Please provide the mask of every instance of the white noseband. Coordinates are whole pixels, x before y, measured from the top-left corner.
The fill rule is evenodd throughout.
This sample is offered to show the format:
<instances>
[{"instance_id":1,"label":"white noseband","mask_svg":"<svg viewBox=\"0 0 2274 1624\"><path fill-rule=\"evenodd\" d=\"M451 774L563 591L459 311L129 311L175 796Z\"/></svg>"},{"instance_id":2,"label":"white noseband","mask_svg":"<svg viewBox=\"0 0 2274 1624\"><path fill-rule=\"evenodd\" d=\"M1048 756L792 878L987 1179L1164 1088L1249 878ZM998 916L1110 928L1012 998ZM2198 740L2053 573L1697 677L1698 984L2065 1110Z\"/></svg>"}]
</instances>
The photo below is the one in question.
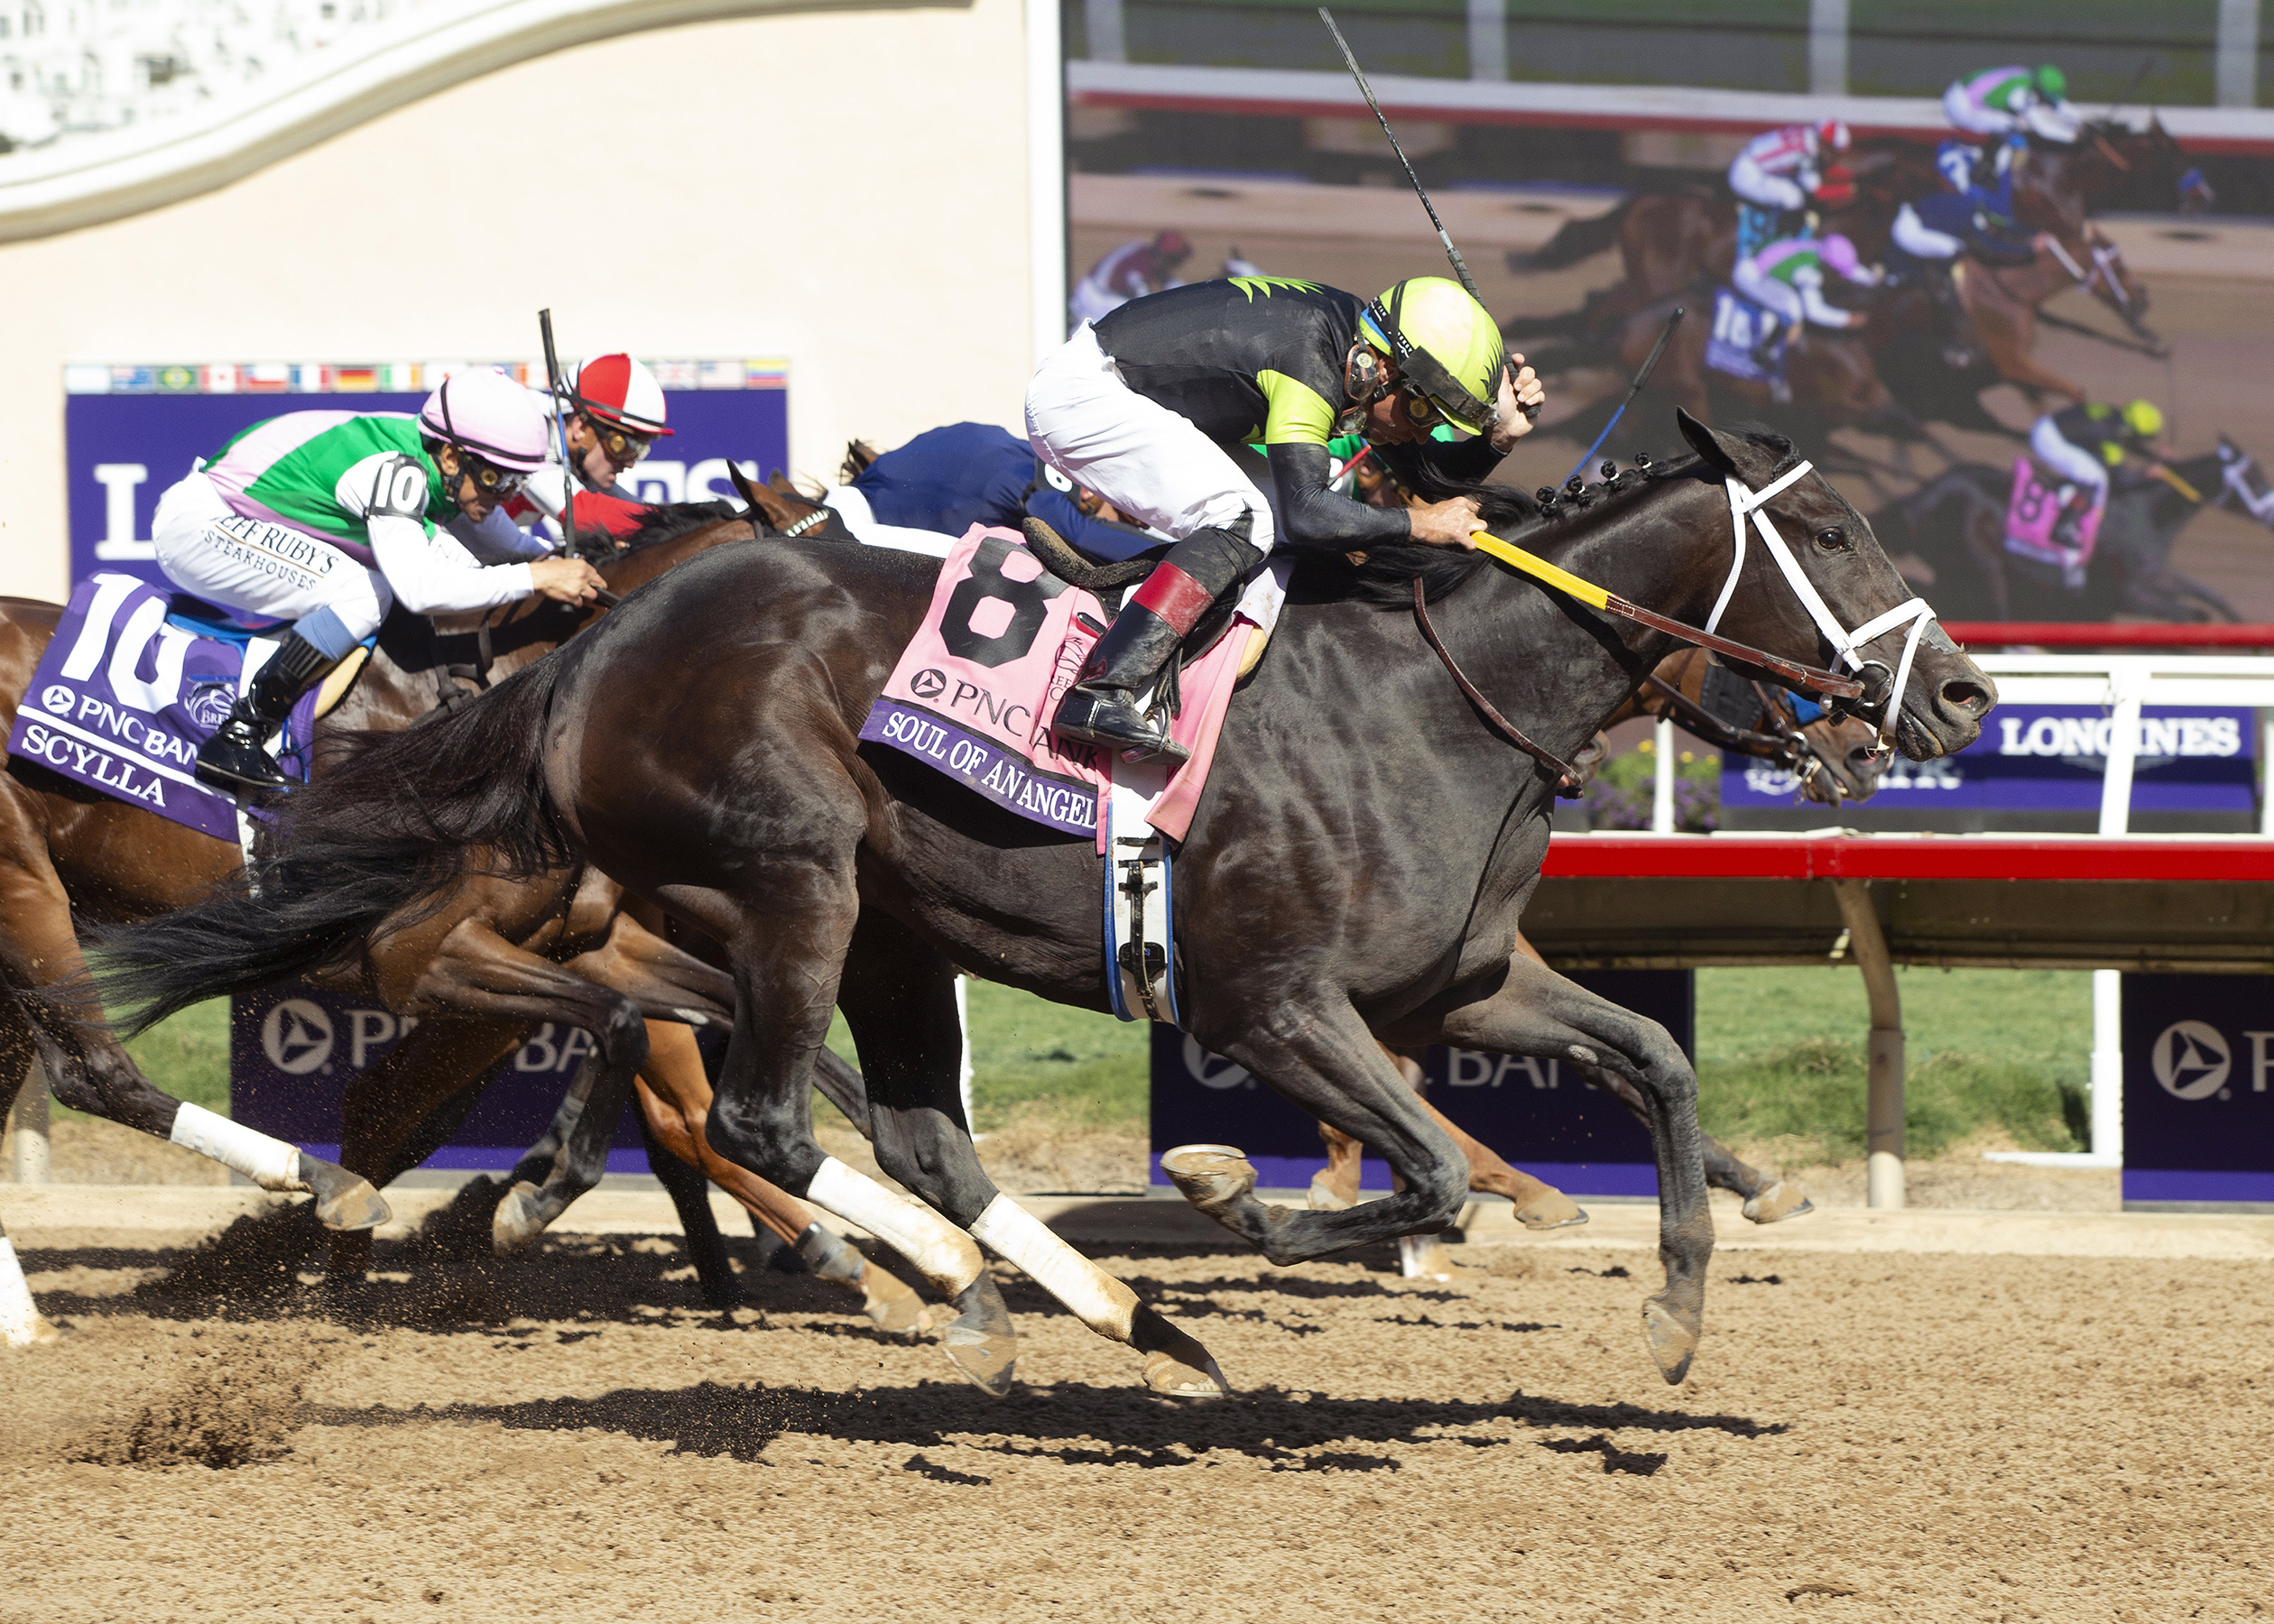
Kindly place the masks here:
<instances>
[{"instance_id":1,"label":"white noseband","mask_svg":"<svg viewBox=\"0 0 2274 1624\"><path fill-rule=\"evenodd\" d=\"M1864 645L1909 622L1911 626L1893 674L1893 684L1883 707L1880 728L1881 741L1891 741L1918 643L1935 614L1924 599L1916 596L1851 631L1844 630L1764 512L1769 502L1812 471L1812 463L1805 460L1756 494L1734 475L1724 477L1733 521L1733 554L1731 569L1705 627L1715 632L1737 586L1747 555L1746 517L1750 514L1770 553L1805 608L1850 670L1860 672L1868 662L1858 652Z\"/></svg>"}]
</instances>

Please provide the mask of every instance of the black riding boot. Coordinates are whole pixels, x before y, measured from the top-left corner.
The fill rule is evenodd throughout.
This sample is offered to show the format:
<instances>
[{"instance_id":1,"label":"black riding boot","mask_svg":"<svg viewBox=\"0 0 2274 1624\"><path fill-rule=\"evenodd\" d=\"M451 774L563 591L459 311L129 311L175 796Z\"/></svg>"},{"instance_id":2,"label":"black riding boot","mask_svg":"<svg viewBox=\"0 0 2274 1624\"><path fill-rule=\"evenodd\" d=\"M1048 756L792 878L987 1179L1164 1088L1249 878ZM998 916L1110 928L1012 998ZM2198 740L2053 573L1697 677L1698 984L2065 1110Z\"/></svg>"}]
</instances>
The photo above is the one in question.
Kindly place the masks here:
<instances>
[{"instance_id":1,"label":"black riding boot","mask_svg":"<svg viewBox=\"0 0 2274 1624\"><path fill-rule=\"evenodd\" d=\"M1237 530L1206 529L1179 542L1131 595L1084 666L1077 683L1060 702L1051 726L1060 736L1115 752L1132 765L1160 761L1179 765L1189 753L1168 738L1165 728L1138 707L1137 698L1153 687L1180 642L1216 600L1242 583L1263 555L1244 535L1249 521L1243 518Z\"/></svg>"},{"instance_id":2,"label":"black riding boot","mask_svg":"<svg viewBox=\"0 0 2274 1624\"><path fill-rule=\"evenodd\" d=\"M195 769L197 778L234 792L287 788L292 781L266 752L265 742L282 724L301 695L338 663L295 632L288 633L275 654L257 672L247 692L239 697L230 714L199 751Z\"/></svg>"}]
</instances>

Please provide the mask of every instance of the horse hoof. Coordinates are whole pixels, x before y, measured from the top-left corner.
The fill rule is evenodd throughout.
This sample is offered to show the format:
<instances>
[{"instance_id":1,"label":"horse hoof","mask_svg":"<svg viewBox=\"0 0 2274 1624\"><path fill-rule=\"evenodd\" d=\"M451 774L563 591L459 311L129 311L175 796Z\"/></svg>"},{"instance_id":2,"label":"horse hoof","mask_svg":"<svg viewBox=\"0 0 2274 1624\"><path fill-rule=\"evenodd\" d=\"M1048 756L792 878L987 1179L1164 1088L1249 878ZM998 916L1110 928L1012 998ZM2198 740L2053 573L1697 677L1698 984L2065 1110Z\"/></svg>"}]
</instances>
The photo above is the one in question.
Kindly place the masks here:
<instances>
[{"instance_id":1,"label":"horse hoof","mask_svg":"<svg viewBox=\"0 0 2274 1624\"><path fill-rule=\"evenodd\" d=\"M1779 1180L1743 1204L1742 1213L1745 1218L1758 1224L1766 1224L1805 1214L1814 1210L1812 1202L1799 1186Z\"/></svg>"},{"instance_id":2,"label":"horse hoof","mask_svg":"<svg viewBox=\"0 0 2274 1624\"><path fill-rule=\"evenodd\" d=\"M342 1232L374 1230L390 1220L392 1211L377 1189L366 1180L333 1163L311 1157L302 1150L298 1163L300 1179L314 1196L317 1219L327 1229Z\"/></svg>"},{"instance_id":3,"label":"horse hoof","mask_svg":"<svg viewBox=\"0 0 2274 1624\"><path fill-rule=\"evenodd\" d=\"M929 1327L931 1322L929 1309L913 1290L893 1275L872 1262L866 1262L858 1283L864 1295L863 1312L876 1328L887 1333L911 1339Z\"/></svg>"},{"instance_id":4,"label":"horse hoof","mask_svg":"<svg viewBox=\"0 0 2274 1624\"><path fill-rule=\"evenodd\" d=\"M1180 1399L1213 1399L1229 1396L1230 1389L1210 1360L1211 1371L1197 1370L1180 1361L1166 1352L1156 1351L1148 1356L1142 1373L1145 1385L1156 1393Z\"/></svg>"},{"instance_id":5,"label":"horse hoof","mask_svg":"<svg viewBox=\"0 0 2274 1624\"><path fill-rule=\"evenodd\" d=\"M1188 1201L1200 1210L1216 1216L1251 1194L1258 1181L1258 1171L1236 1147L1211 1144L1180 1146L1163 1155L1160 1165Z\"/></svg>"},{"instance_id":6,"label":"horse hoof","mask_svg":"<svg viewBox=\"0 0 2274 1624\"><path fill-rule=\"evenodd\" d=\"M1401 1277L1405 1278L1450 1281L1456 1278L1456 1268L1443 1243L1434 1236L1401 1236L1399 1241Z\"/></svg>"},{"instance_id":7,"label":"horse hoof","mask_svg":"<svg viewBox=\"0 0 2274 1624\"><path fill-rule=\"evenodd\" d=\"M1346 1210L1353 1204L1328 1186L1324 1174L1315 1175L1308 1190L1308 1204L1309 1210L1323 1212Z\"/></svg>"},{"instance_id":8,"label":"horse hoof","mask_svg":"<svg viewBox=\"0 0 2274 1624\"><path fill-rule=\"evenodd\" d=\"M943 1352L962 1375L982 1391L997 1398L1006 1396L1013 1386L1017 1341L1007 1306L992 1275L984 1272L953 1300L957 1316L946 1326L942 1335Z\"/></svg>"},{"instance_id":9,"label":"horse hoof","mask_svg":"<svg viewBox=\"0 0 2274 1624\"><path fill-rule=\"evenodd\" d=\"M1550 1187L1514 1212L1514 1217L1527 1230L1537 1232L1582 1225L1589 1222L1589 1214L1566 1194Z\"/></svg>"},{"instance_id":10,"label":"horse hoof","mask_svg":"<svg viewBox=\"0 0 2274 1624\"><path fill-rule=\"evenodd\" d=\"M1701 1325L1689 1323L1655 1296L1645 1303L1642 1312L1646 1337L1653 1360L1669 1385L1678 1384L1686 1376L1700 1338Z\"/></svg>"},{"instance_id":11,"label":"horse hoof","mask_svg":"<svg viewBox=\"0 0 2274 1624\"><path fill-rule=\"evenodd\" d=\"M1148 1305L1140 1303L1132 1315L1129 1339L1131 1345L1148 1355L1143 1379L1154 1390L1179 1397L1200 1398L1228 1396L1233 1389L1216 1361L1198 1341Z\"/></svg>"},{"instance_id":12,"label":"horse hoof","mask_svg":"<svg viewBox=\"0 0 2274 1624\"><path fill-rule=\"evenodd\" d=\"M527 1182L516 1183L496 1207L492 1223L493 1250L499 1257L513 1257L527 1251L535 1244L551 1221L541 1193Z\"/></svg>"}]
</instances>

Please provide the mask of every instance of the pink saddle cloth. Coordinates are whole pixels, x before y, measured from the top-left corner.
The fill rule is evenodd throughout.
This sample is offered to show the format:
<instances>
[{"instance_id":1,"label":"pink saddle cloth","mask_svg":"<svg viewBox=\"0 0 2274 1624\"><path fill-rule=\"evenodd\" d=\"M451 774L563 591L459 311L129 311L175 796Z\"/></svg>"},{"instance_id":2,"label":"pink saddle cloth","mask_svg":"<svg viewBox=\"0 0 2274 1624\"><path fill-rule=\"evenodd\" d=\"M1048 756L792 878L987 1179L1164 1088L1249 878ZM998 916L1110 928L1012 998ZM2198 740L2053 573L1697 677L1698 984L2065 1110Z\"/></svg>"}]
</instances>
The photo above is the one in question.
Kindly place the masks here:
<instances>
[{"instance_id":1,"label":"pink saddle cloth","mask_svg":"<svg viewBox=\"0 0 2274 1624\"><path fill-rule=\"evenodd\" d=\"M1114 761L1087 745L1058 740L1047 726L1058 701L1074 682L1106 617L1096 597L1050 575L1015 531L975 526L947 553L929 608L861 729L860 738L899 749L1012 812L1060 832L1099 838L1098 798L1111 784ZM1150 807L1147 822L1179 841L1189 826L1255 622L1238 614L1230 631L1182 674L1182 709L1169 733L1192 753Z\"/></svg>"},{"instance_id":2,"label":"pink saddle cloth","mask_svg":"<svg viewBox=\"0 0 2274 1624\"><path fill-rule=\"evenodd\" d=\"M2056 482L2048 481L2033 459L2025 456L2017 458L2005 526L2005 546L2010 553L2061 567L2072 585L2082 586L2084 571L2094 553L2103 511L2103 505L2096 503L2066 535L2056 529L2063 509Z\"/></svg>"}]
</instances>

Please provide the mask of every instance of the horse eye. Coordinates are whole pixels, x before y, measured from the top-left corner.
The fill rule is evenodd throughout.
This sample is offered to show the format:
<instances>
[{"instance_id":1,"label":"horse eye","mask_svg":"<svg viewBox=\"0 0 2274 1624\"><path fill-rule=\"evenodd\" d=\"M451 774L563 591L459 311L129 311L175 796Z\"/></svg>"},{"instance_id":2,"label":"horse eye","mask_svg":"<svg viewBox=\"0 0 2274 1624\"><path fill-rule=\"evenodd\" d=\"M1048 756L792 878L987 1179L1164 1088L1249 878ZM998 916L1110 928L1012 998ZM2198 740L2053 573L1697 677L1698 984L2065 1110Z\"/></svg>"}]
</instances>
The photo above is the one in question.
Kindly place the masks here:
<instances>
[{"instance_id":1,"label":"horse eye","mask_svg":"<svg viewBox=\"0 0 2274 1624\"><path fill-rule=\"evenodd\" d=\"M1816 544L1820 549L1829 552L1847 551L1851 545L1843 528L1834 527L1819 531L1815 538Z\"/></svg>"}]
</instances>

